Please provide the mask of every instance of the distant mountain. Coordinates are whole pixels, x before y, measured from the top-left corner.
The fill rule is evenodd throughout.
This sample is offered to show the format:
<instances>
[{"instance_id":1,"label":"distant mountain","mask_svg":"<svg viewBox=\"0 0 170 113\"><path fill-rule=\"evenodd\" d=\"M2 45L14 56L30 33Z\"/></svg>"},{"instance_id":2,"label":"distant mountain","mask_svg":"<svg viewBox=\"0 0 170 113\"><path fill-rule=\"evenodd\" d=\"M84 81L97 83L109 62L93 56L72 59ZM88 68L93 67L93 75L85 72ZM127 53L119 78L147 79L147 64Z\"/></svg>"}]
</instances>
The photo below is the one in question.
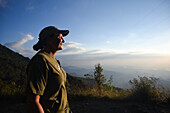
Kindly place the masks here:
<instances>
[{"instance_id":1,"label":"distant mountain","mask_svg":"<svg viewBox=\"0 0 170 113\"><path fill-rule=\"evenodd\" d=\"M92 73L92 69L87 69L73 66L66 66L68 67L63 67L64 70L68 73L74 76L80 77L84 77L84 74L91 73Z\"/></svg>"},{"instance_id":2,"label":"distant mountain","mask_svg":"<svg viewBox=\"0 0 170 113\"><path fill-rule=\"evenodd\" d=\"M129 88L129 85L127 80L130 80L130 79L134 77L128 77L128 79L126 77L126 75L118 72L113 71L109 71L104 69L103 72L104 76L105 74L106 79L109 79L110 75L113 75L113 85L117 87L125 88ZM85 74L89 74L93 75L94 71L93 69L89 69L83 68L73 66L69 66L67 67L63 67L66 72L76 77L85 78L84 75ZM94 81L90 79L86 80L88 79L84 79L82 80L88 83L92 86L94 85ZM91 80L91 84L90 82Z\"/></svg>"},{"instance_id":3,"label":"distant mountain","mask_svg":"<svg viewBox=\"0 0 170 113\"><path fill-rule=\"evenodd\" d=\"M111 74L112 76L113 74L113 82L112 86L113 85L116 87L125 88L129 88L131 87L129 83L129 80L132 80L134 78L138 78L138 76L144 76L151 77L155 77L160 79L160 84L161 84L166 87L170 89L170 73L169 71L159 70L149 70L135 69L131 67L125 67L127 68L119 67L114 67L112 71L107 70L103 69L103 73L108 80ZM92 69L87 69L73 66L69 66L67 67L63 67L66 71L68 73L72 75L77 77L81 77L84 78L84 74L92 74L93 76L94 70ZM88 80L83 80L86 81Z\"/></svg>"}]
</instances>

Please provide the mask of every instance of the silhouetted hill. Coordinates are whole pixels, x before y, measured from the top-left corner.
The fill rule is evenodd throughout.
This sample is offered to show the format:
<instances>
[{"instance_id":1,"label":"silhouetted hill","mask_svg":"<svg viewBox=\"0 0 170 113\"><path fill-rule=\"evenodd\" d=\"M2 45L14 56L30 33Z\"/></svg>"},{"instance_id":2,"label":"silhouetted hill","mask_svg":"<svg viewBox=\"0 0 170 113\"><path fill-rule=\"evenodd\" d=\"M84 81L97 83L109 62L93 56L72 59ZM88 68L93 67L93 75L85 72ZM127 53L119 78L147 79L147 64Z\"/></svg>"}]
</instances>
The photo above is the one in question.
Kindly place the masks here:
<instances>
[{"instance_id":1,"label":"silhouetted hill","mask_svg":"<svg viewBox=\"0 0 170 113\"><path fill-rule=\"evenodd\" d=\"M13 81L21 85L23 85L24 80L25 82L26 75L25 70L27 65L29 61L29 58L27 58L15 52L0 44L0 79L4 81Z\"/></svg>"},{"instance_id":2,"label":"silhouetted hill","mask_svg":"<svg viewBox=\"0 0 170 113\"><path fill-rule=\"evenodd\" d=\"M78 92L81 91L79 92L87 90L91 87L89 85L80 78L72 76L69 74L67 74L68 82L69 83L68 90L70 93Z\"/></svg>"}]
</instances>

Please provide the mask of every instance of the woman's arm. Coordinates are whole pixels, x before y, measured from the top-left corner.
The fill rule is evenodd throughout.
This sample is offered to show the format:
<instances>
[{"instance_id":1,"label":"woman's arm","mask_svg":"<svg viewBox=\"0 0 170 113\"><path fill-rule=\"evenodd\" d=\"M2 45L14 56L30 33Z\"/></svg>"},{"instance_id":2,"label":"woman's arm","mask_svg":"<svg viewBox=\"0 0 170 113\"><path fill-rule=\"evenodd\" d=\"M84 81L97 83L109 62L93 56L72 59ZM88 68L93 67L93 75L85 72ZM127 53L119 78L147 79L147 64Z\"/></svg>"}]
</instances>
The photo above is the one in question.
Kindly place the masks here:
<instances>
[{"instance_id":1,"label":"woman's arm","mask_svg":"<svg viewBox=\"0 0 170 113\"><path fill-rule=\"evenodd\" d=\"M27 97L27 101L29 113L44 113L44 111L42 105L40 103L40 95L30 94L28 94Z\"/></svg>"}]
</instances>

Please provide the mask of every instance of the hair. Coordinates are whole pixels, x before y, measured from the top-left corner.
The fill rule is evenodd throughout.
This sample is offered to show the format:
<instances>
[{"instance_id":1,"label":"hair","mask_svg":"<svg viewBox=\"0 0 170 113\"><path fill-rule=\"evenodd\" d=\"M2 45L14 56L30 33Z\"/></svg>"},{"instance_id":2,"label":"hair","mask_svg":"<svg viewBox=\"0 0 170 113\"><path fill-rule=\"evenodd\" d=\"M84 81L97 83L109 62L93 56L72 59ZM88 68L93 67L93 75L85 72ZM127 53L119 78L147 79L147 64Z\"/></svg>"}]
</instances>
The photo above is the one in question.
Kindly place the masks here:
<instances>
[{"instance_id":1,"label":"hair","mask_svg":"<svg viewBox=\"0 0 170 113\"><path fill-rule=\"evenodd\" d=\"M39 35L39 40L33 47L34 50L37 51L40 49L44 49L44 48L46 45L46 38L43 40L41 40L41 35ZM47 37L50 37L54 36L54 33L52 33L52 34Z\"/></svg>"},{"instance_id":2,"label":"hair","mask_svg":"<svg viewBox=\"0 0 170 113\"><path fill-rule=\"evenodd\" d=\"M33 46L33 49L36 51L38 51L39 49L43 49L45 46L45 44L44 44L39 41Z\"/></svg>"}]
</instances>

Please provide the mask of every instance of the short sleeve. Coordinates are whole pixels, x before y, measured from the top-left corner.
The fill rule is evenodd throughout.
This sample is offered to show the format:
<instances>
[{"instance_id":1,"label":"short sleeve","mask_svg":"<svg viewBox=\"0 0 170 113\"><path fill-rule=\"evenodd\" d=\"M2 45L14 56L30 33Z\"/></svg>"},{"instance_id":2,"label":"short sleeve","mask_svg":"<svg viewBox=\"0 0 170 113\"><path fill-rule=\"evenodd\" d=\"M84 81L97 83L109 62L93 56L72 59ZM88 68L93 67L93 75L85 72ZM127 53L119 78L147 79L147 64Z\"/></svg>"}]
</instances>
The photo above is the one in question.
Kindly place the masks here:
<instances>
[{"instance_id":1,"label":"short sleeve","mask_svg":"<svg viewBox=\"0 0 170 113\"><path fill-rule=\"evenodd\" d=\"M48 67L46 62L44 58L43 57L39 57L37 58L36 58L31 61L30 62L28 66L28 73L27 71L28 76L27 83L28 81L27 86L28 92L35 94L42 95L43 95L47 82L48 76Z\"/></svg>"}]
</instances>

